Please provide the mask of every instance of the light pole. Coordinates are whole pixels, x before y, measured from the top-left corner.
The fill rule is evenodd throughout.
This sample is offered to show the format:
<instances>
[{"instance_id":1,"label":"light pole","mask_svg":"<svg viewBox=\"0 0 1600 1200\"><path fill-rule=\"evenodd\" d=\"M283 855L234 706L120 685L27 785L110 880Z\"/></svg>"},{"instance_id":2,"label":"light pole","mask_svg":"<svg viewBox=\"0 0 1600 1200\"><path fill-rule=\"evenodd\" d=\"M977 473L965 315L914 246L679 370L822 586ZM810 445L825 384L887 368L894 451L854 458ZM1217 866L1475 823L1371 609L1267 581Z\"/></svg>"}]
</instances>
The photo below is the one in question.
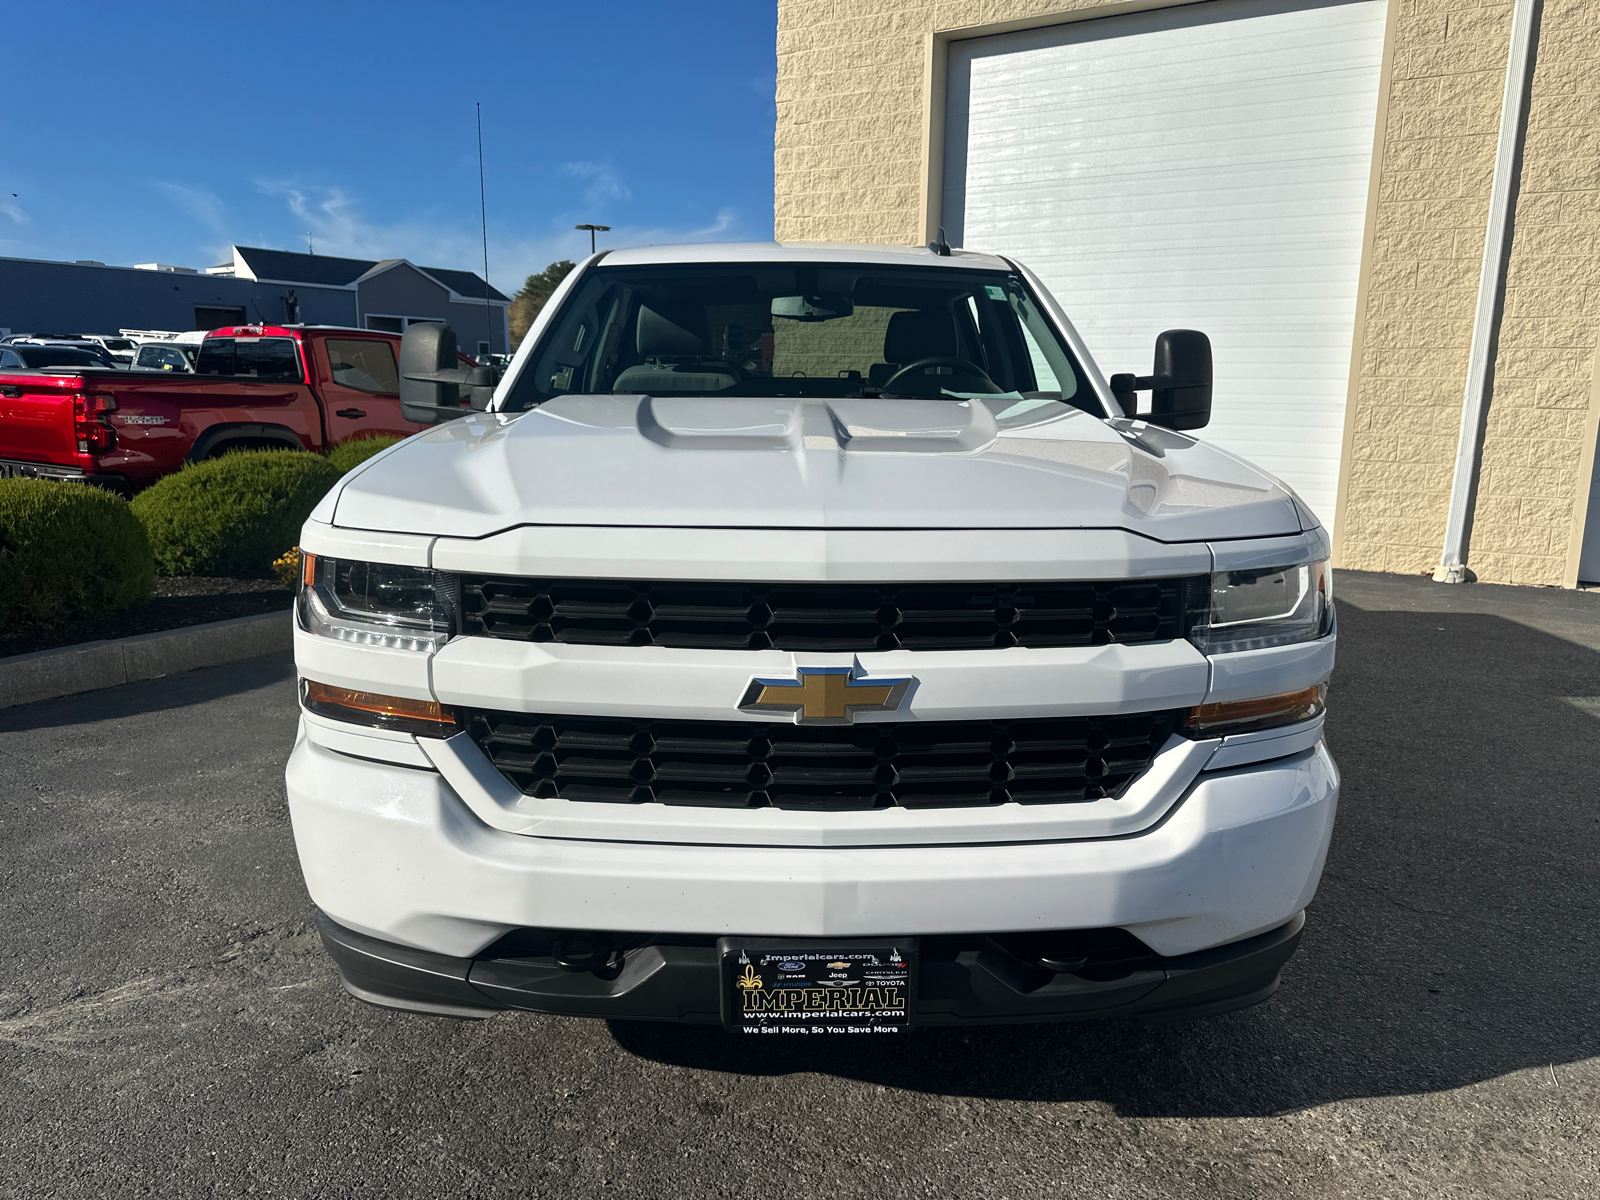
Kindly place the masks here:
<instances>
[{"instance_id":1,"label":"light pole","mask_svg":"<svg viewBox=\"0 0 1600 1200\"><path fill-rule=\"evenodd\" d=\"M574 228L581 231L589 231L591 235L591 254L596 253L596 238L595 236L597 231L610 231L610 227L605 225L593 224L578 224Z\"/></svg>"}]
</instances>

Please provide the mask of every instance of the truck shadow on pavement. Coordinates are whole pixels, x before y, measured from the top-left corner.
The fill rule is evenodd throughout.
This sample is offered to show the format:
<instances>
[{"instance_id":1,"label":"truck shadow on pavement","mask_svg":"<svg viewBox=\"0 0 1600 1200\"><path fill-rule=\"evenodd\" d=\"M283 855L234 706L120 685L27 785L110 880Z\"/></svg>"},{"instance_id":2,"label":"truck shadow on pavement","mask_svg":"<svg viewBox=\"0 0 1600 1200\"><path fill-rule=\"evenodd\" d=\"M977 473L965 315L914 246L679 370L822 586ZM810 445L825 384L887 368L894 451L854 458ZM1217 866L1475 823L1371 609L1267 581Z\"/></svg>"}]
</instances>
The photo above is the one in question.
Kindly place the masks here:
<instances>
[{"instance_id":1,"label":"truck shadow on pavement","mask_svg":"<svg viewBox=\"0 0 1600 1200\"><path fill-rule=\"evenodd\" d=\"M296 677L294 663L288 651L214 667L204 668L89 692L0 709L0 732L68 727L94 721L110 720L194 706Z\"/></svg>"},{"instance_id":2,"label":"truck shadow on pavement","mask_svg":"<svg viewBox=\"0 0 1600 1200\"><path fill-rule=\"evenodd\" d=\"M819 1073L938 1095L1041 1101L1100 1101L1124 1116L1267 1116L1352 1097L1414 1094L1462 1087L1525 1069L1548 1070L1554 1087L1560 1067L1600 1052L1600 653L1503 618L1479 613L1365 610L1342 603L1340 659L1330 694L1329 743L1343 773L1341 807L1328 864L1301 946L1276 997L1252 1010L1160 1027L1119 1020L1078 1024L921 1030L906 1038L737 1039L716 1029L616 1022L610 1029L618 1046L642 1058L689 1068L754 1076Z\"/></svg>"}]
</instances>

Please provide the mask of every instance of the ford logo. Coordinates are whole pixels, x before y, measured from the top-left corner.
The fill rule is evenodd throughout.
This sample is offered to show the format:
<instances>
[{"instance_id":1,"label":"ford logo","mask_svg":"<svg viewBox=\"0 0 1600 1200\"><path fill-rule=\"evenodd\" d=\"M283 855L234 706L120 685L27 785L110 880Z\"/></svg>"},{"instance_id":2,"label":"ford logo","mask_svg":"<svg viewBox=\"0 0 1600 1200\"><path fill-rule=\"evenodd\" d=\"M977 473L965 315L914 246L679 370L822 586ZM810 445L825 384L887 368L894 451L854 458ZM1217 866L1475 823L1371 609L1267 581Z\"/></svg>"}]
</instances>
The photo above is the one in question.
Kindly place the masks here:
<instances>
[{"instance_id":1,"label":"ford logo","mask_svg":"<svg viewBox=\"0 0 1600 1200\"><path fill-rule=\"evenodd\" d=\"M804 964L796 961L786 961L779 964L779 969L785 971L804 971Z\"/></svg>"}]
</instances>

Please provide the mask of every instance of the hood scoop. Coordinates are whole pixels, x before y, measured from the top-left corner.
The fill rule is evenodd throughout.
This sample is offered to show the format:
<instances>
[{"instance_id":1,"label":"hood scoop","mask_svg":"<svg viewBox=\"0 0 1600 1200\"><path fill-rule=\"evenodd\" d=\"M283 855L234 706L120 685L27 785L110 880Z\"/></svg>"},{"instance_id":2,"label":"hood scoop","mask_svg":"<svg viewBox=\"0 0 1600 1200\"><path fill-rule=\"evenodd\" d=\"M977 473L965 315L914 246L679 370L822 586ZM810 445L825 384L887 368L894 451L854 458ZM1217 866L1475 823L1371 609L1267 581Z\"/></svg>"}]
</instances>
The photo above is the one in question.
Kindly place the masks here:
<instances>
[{"instance_id":1,"label":"hood scoop","mask_svg":"<svg viewBox=\"0 0 1600 1200\"><path fill-rule=\"evenodd\" d=\"M853 401L668 398L642 396L636 408L637 429L642 438L669 449L744 451L821 450L850 453L970 453L989 447L1000 431L989 407L977 401L896 400L891 406L875 400Z\"/></svg>"}]
</instances>

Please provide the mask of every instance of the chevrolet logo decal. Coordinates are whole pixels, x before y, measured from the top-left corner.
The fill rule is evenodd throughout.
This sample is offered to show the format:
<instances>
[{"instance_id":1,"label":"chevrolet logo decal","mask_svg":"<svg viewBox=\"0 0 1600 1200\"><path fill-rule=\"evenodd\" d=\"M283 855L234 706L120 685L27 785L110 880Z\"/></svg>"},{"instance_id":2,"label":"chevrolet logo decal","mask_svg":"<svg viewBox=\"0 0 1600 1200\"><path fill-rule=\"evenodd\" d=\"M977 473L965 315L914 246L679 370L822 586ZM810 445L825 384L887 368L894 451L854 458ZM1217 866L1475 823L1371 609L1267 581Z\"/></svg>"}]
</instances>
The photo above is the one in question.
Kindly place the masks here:
<instances>
[{"instance_id":1,"label":"chevrolet logo decal","mask_svg":"<svg viewBox=\"0 0 1600 1200\"><path fill-rule=\"evenodd\" d=\"M794 712L796 724L823 725L850 724L858 712L893 710L899 708L914 680L910 678L857 678L855 667L798 668L796 679L752 678L739 705L741 711L756 713L782 711Z\"/></svg>"}]
</instances>

